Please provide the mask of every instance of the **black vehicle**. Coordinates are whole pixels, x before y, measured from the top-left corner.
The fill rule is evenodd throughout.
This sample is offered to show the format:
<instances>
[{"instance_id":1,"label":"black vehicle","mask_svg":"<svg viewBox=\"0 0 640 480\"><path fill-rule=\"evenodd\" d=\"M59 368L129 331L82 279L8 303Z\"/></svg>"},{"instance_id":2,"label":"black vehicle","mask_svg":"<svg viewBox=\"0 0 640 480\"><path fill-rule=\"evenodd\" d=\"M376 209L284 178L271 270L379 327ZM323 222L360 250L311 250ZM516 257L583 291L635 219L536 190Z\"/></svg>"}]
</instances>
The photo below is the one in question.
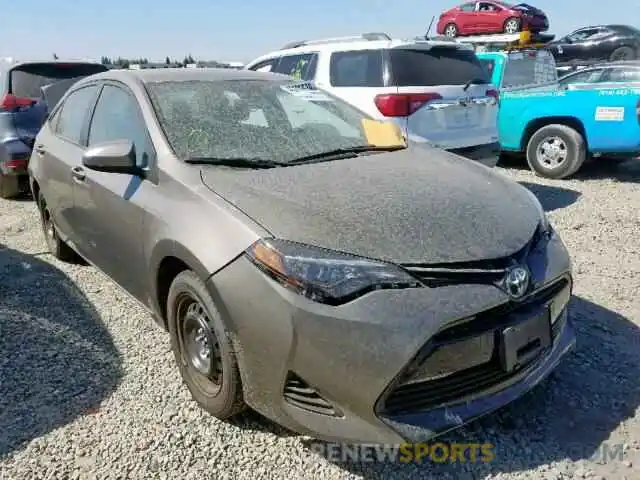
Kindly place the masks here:
<instances>
[{"instance_id":1,"label":"black vehicle","mask_svg":"<svg viewBox=\"0 0 640 480\"><path fill-rule=\"evenodd\" d=\"M598 83L621 82L640 82L640 60L632 61L610 62L599 64L595 64L591 66L577 70L571 71L558 79L561 86L567 86L577 83Z\"/></svg>"},{"instance_id":2,"label":"black vehicle","mask_svg":"<svg viewBox=\"0 0 640 480\"><path fill-rule=\"evenodd\" d=\"M640 58L640 30L626 25L603 25L581 28L559 39L548 43L545 47L553 53L557 66L591 65L596 63L612 61L634 60Z\"/></svg>"},{"instance_id":3,"label":"black vehicle","mask_svg":"<svg viewBox=\"0 0 640 480\"><path fill-rule=\"evenodd\" d=\"M87 62L44 61L46 62L31 62L11 63L1 72L0 79L0 198L10 198L16 196L23 190L28 190L28 180L27 167L35 138L47 116L48 106L53 107L71 85L81 78L97 73L106 71L107 67L99 63Z\"/></svg>"}]
</instances>

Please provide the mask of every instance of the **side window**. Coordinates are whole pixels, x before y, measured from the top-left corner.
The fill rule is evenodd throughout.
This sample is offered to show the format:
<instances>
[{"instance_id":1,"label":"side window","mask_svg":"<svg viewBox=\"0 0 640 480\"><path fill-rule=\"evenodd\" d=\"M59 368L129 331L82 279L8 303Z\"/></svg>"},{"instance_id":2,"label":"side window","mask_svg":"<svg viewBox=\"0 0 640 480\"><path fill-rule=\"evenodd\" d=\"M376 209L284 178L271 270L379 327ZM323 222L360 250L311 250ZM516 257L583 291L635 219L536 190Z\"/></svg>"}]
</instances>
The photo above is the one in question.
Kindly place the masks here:
<instances>
[{"instance_id":1,"label":"side window","mask_svg":"<svg viewBox=\"0 0 640 480\"><path fill-rule=\"evenodd\" d=\"M313 80L315 73L316 55L311 53L308 54L283 56L274 71L275 72L291 76L297 80Z\"/></svg>"},{"instance_id":2,"label":"side window","mask_svg":"<svg viewBox=\"0 0 640 480\"><path fill-rule=\"evenodd\" d=\"M475 3L467 3L460 6L460 10L463 12L471 12L475 11Z\"/></svg>"},{"instance_id":3,"label":"side window","mask_svg":"<svg viewBox=\"0 0 640 480\"><path fill-rule=\"evenodd\" d=\"M269 59L258 63L250 68L250 70L262 72L271 72L274 68L278 61L278 58L272 58L274 59Z\"/></svg>"},{"instance_id":4,"label":"side window","mask_svg":"<svg viewBox=\"0 0 640 480\"><path fill-rule=\"evenodd\" d=\"M592 29L585 29L577 31L567 37L572 43L583 41L592 36L596 34L599 30L591 28Z\"/></svg>"},{"instance_id":5,"label":"side window","mask_svg":"<svg viewBox=\"0 0 640 480\"><path fill-rule=\"evenodd\" d=\"M610 70L604 75L603 82L640 82L640 69L633 69L615 68Z\"/></svg>"},{"instance_id":6,"label":"side window","mask_svg":"<svg viewBox=\"0 0 640 480\"><path fill-rule=\"evenodd\" d=\"M602 74L602 70L590 70L578 73L560 81L560 83L564 85L576 83L594 83L599 81Z\"/></svg>"},{"instance_id":7,"label":"side window","mask_svg":"<svg viewBox=\"0 0 640 480\"><path fill-rule=\"evenodd\" d=\"M146 166L148 162L149 146L149 140L147 130L141 115L137 102L133 96L121 88L106 84L100 95L90 126L88 142L89 146L110 141L123 140L133 141L136 151L138 165L142 167Z\"/></svg>"},{"instance_id":8,"label":"side window","mask_svg":"<svg viewBox=\"0 0 640 480\"><path fill-rule=\"evenodd\" d=\"M484 2L480 2L479 5L479 11L488 12L497 12L498 8L492 4Z\"/></svg>"},{"instance_id":9,"label":"side window","mask_svg":"<svg viewBox=\"0 0 640 480\"><path fill-rule=\"evenodd\" d=\"M358 51L336 52L331 55L330 64L330 82L333 87L383 87L383 62L381 50L360 50Z\"/></svg>"},{"instance_id":10,"label":"side window","mask_svg":"<svg viewBox=\"0 0 640 480\"><path fill-rule=\"evenodd\" d=\"M98 87L94 85L78 89L73 92L65 99L63 104L56 114L55 118L53 119L54 131L56 135L81 145L83 129L86 124Z\"/></svg>"}]
</instances>

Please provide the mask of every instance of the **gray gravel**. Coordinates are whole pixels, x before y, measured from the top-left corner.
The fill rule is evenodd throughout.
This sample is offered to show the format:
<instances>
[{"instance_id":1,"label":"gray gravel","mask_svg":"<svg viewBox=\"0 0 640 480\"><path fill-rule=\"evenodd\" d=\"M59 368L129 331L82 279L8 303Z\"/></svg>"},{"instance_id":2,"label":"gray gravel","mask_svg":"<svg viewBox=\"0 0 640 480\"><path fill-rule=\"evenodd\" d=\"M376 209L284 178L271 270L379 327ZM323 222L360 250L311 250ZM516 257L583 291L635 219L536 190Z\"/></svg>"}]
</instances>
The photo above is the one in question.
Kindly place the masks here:
<instances>
[{"instance_id":1,"label":"gray gravel","mask_svg":"<svg viewBox=\"0 0 640 480\"><path fill-rule=\"evenodd\" d=\"M290 434L254 415L234 424L220 422L199 411L180 382L168 345L168 335L155 326L149 316L92 267L64 265L46 255L33 201L0 201L0 479L133 478L209 479L298 478L429 478L562 479L577 478L640 479L640 382L640 334L637 326L640 322L640 161L613 167L591 166L574 181L544 181L525 170L497 169L525 184L539 196L573 255L577 283L571 313L579 331L579 346L548 381L512 405L443 439L467 443L491 442L496 446L496 459L488 464L332 463L315 453L309 439ZM596 461L593 455L605 446L624 445L624 460Z\"/></svg>"}]
</instances>

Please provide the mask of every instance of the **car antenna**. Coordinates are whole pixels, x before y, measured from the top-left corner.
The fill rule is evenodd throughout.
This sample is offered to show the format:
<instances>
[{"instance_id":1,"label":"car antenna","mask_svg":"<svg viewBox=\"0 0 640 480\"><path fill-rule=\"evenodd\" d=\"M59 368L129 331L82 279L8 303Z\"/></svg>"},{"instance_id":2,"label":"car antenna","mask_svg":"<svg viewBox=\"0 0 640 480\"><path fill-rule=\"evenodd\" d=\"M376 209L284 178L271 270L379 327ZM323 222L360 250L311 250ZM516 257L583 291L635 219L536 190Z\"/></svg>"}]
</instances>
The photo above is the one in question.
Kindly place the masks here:
<instances>
[{"instance_id":1,"label":"car antenna","mask_svg":"<svg viewBox=\"0 0 640 480\"><path fill-rule=\"evenodd\" d=\"M425 40L429 40L429 33L432 27L433 23L435 19L435 16L432 16L431 22L430 22L427 30L424 36Z\"/></svg>"}]
</instances>

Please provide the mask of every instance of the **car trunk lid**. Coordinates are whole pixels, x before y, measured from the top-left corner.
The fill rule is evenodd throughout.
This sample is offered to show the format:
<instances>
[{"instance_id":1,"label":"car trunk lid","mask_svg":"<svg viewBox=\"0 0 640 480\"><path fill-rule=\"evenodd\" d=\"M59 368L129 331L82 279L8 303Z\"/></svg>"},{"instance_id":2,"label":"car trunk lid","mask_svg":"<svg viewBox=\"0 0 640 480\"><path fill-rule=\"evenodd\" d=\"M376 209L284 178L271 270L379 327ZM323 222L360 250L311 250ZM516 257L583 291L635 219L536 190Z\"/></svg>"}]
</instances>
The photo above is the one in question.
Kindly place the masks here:
<instances>
[{"instance_id":1,"label":"car trunk lid","mask_svg":"<svg viewBox=\"0 0 640 480\"><path fill-rule=\"evenodd\" d=\"M392 48L389 52L391 75L390 83L396 87L393 95L379 96L377 102L391 116L406 115L396 120L407 133L424 138L446 149L462 148L491 143L497 141L497 92L491 84L486 72L472 50L467 47L452 43L415 42Z\"/></svg>"},{"instance_id":2,"label":"car trunk lid","mask_svg":"<svg viewBox=\"0 0 640 480\"><path fill-rule=\"evenodd\" d=\"M72 63L45 62L41 63L25 63L16 65L9 70L8 92L0 103L0 112L9 116L11 124L18 137L31 146L49 110L61 97L71 85L81 78L108 70L104 65L94 63L78 62ZM54 95L43 96L43 87L65 81Z\"/></svg>"}]
</instances>

